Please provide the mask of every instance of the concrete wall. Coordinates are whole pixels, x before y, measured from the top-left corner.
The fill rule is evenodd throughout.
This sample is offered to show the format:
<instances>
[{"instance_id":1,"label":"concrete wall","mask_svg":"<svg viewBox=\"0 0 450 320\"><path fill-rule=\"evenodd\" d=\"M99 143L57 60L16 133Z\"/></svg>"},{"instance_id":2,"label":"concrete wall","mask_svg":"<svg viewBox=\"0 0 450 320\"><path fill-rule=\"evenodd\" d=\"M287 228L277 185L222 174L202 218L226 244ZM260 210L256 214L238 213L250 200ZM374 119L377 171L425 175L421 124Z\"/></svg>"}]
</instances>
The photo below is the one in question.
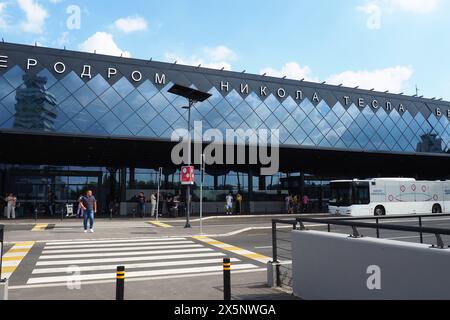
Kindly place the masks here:
<instances>
[{"instance_id":1,"label":"concrete wall","mask_svg":"<svg viewBox=\"0 0 450 320\"><path fill-rule=\"evenodd\" d=\"M431 249L429 245L411 244L397 241L381 240L370 238L353 239L345 235L311 231L294 231L292 234L294 295L309 300L356 300L360 299L371 300L398 299L402 300L433 299L450 299L450 250ZM379 283L381 289L376 288Z\"/></svg>"}]
</instances>

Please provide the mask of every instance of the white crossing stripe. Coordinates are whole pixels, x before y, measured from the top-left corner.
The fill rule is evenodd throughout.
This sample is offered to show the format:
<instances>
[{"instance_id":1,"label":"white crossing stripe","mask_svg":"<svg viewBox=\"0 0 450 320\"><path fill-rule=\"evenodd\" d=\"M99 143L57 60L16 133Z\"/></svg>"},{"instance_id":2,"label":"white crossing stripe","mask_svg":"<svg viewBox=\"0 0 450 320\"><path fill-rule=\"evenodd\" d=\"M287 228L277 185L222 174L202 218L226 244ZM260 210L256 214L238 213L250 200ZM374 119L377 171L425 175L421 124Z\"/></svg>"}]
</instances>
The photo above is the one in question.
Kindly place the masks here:
<instances>
[{"instance_id":1,"label":"white crossing stripe","mask_svg":"<svg viewBox=\"0 0 450 320\"><path fill-rule=\"evenodd\" d=\"M131 243L148 242L175 241L179 241L186 240L186 238L149 238L145 239L128 239L116 240L118 239L112 240L95 240L77 241L73 241L51 242L47 242L46 245L49 246L69 245L88 244L92 244L113 243Z\"/></svg>"},{"instance_id":2,"label":"white crossing stripe","mask_svg":"<svg viewBox=\"0 0 450 320\"><path fill-rule=\"evenodd\" d=\"M104 257L127 256L145 256L155 254L167 254L187 252L197 252L214 251L211 249L205 248L200 245L195 245L195 249L187 248L181 250L179 246L178 249L172 250L147 251L142 252L138 251L111 253L82 254L55 255L50 255L42 256L39 260L63 259L86 258Z\"/></svg>"},{"instance_id":3,"label":"white crossing stripe","mask_svg":"<svg viewBox=\"0 0 450 320\"><path fill-rule=\"evenodd\" d=\"M204 260L188 260L165 262L139 263L137 264L127 264L126 268L127 270L134 269L139 269L157 267L183 266L195 265L214 264L220 265L223 261L223 259L206 259ZM117 266L116 264L112 265L104 265L96 266L80 267L77 269L81 272L95 271L110 270L116 270ZM35 269L32 274L41 274L62 273L67 274L67 268L50 268L48 269ZM240 260L233 258L230 262L240 262Z\"/></svg>"},{"instance_id":4,"label":"white crossing stripe","mask_svg":"<svg viewBox=\"0 0 450 320\"><path fill-rule=\"evenodd\" d=\"M111 248L104 248L100 250L103 252L113 252L130 251L130 249L135 251L154 250L170 249L175 247L171 245L165 246L147 246L143 247ZM99 252L99 249L74 249L69 251L72 253L80 253ZM66 250L43 250L43 255L59 254L69 252ZM177 248L197 248L202 246L191 242L185 242L191 244L185 244L177 246Z\"/></svg>"},{"instance_id":5,"label":"white crossing stripe","mask_svg":"<svg viewBox=\"0 0 450 320\"><path fill-rule=\"evenodd\" d=\"M113 248L118 247L122 248L127 247L135 247L155 245L162 245L179 244L183 244L194 243L191 241L175 241L153 242L145 241L147 242L129 243L124 243L102 244L96 244L96 243L81 245L70 245L56 246L46 247L46 250L50 251L53 250L70 249L99 248Z\"/></svg>"},{"instance_id":6,"label":"white crossing stripe","mask_svg":"<svg viewBox=\"0 0 450 320\"><path fill-rule=\"evenodd\" d=\"M222 265L218 266L189 268L175 269L167 269L144 271L130 272L126 272L126 277L128 278L147 277L152 276L171 275L190 274L195 273L214 272L219 271L223 269ZM86 281L90 280L94 280L115 279L116 275L116 272L109 272L111 273L82 275L74 277L75 276L70 275L50 277L32 278L28 281L28 285L48 283L72 282L75 280ZM243 264L239 265L234 265L232 270L260 269L256 266L251 264Z\"/></svg>"},{"instance_id":7,"label":"white crossing stripe","mask_svg":"<svg viewBox=\"0 0 450 320\"><path fill-rule=\"evenodd\" d=\"M83 283L91 281L115 281L116 275L116 269L118 265L124 265L126 269L126 278L141 280L150 277L172 277L176 278L222 271L223 267L223 259L226 255L222 250L209 247L190 238L153 238L151 239L125 239L78 241L66 241L46 243L45 247L37 262L32 274L28 280L27 285L62 285L66 282L79 281ZM261 270L259 266L243 262L236 256L231 260L233 264L233 271L246 271Z\"/></svg>"},{"instance_id":8,"label":"white crossing stripe","mask_svg":"<svg viewBox=\"0 0 450 320\"><path fill-rule=\"evenodd\" d=\"M121 262L154 261L165 260L188 259L197 258L215 257L220 256L224 258L225 254L217 252L211 252L214 250L207 250L211 253L177 254L179 255L165 255L142 257L120 258L93 259L75 260L48 261L42 261L37 263L36 266L40 267L45 266L75 265L95 264L104 263L114 263L118 264Z\"/></svg>"}]
</instances>

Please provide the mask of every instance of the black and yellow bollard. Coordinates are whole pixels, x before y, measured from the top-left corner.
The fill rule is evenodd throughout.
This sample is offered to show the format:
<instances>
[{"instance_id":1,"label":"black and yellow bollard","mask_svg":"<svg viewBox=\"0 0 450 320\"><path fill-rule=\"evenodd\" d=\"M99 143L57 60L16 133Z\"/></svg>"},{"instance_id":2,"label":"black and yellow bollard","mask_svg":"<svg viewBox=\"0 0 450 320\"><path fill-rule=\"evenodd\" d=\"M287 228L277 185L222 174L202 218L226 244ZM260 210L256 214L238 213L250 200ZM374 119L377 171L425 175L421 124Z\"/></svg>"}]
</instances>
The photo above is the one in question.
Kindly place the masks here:
<instances>
[{"instance_id":1,"label":"black and yellow bollard","mask_svg":"<svg viewBox=\"0 0 450 320\"><path fill-rule=\"evenodd\" d=\"M124 296L125 276L125 268L124 266L120 266L118 267L117 268L116 287L116 300L124 300Z\"/></svg>"},{"instance_id":2,"label":"black and yellow bollard","mask_svg":"<svg viewBox=\"0 0 450 320\"><path fill-rule=\"evenodd\" d=\"M223 267L224 287L224 300L227 301L231 301L231 260L228 258L224 258L223 263Z\"/></svg>"}]
</instances>

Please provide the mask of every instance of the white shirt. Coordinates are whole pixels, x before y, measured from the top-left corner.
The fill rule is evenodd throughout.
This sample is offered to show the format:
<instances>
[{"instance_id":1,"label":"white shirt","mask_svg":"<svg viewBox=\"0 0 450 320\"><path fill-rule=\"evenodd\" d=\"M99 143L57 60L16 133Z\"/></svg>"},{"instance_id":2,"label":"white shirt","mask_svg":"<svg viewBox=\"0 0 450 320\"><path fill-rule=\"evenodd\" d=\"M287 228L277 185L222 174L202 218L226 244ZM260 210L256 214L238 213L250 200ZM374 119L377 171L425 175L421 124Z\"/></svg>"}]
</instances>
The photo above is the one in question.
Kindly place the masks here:
<instances>
[{"instance_id":1,"label":"white shirt","mask_svg":"<svg viewBox=\"0 0 450 320\"><path fill-rule=\"evenodd\" d=\"M226 202L227 200L227 205L230 206L233 204L233 198L230 194L228 197L227 195Z\"/></svg>"}]
</instances>

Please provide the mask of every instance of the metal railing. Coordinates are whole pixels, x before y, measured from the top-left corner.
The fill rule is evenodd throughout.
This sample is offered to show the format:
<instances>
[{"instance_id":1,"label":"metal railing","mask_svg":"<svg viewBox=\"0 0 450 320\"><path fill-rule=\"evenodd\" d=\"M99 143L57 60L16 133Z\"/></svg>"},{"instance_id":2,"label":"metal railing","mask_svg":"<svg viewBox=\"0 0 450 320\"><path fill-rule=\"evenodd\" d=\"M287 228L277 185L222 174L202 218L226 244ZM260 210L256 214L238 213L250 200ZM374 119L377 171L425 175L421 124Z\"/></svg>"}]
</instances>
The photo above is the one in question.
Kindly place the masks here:
<instances>
[{"instance_id":1,"label":"metal railing","mask_svg":"<svg viewBox=\"0 0 450 320\"><path fill-rule=\"evenodd\" d=\"M429 214L427 215L405 215L391 216L369 217L346 217L314 218L302 217L290 220L272 220L272 231L273 261L275 265L276 278L278 287L285 287L292 288L292 257L291 234L293 230L308 230L308 225L311 229L311 223L314 227L323 226L327 232L332 232L335 227L347 227L351 230L349 237L358 238L364 237L360 229L368 230L369 229L376 231L376 238L382 238L381 231L385 230L417 233L420 237L420 243L424 245L424 235L428 234L433 235L436 239L436 244L431 244L432 248L445 249L450 248L444 244L442 236L450 236L450 229L424 227L425 219L432 218L437 218L450 217L450 214ZM413 220L413 222L417 222L418 226L399 225L383 223L383 222L397 220L401 222L408 220ZM342 233L342 229L338 232Z\"/></svg>"},{"instance_id":2,"label":"metal railing","mask_svg":"<svg viewBox=\"0 0 450 320\"><path fill-rule=\"evenodd\" d=\"M381 239L381 230L386 230L417 233L420 237L420 243L424 245L424 234L428 234L435 235L437 242L438 242L437 247L442 247L442 235L450 235L450 230L448 229L424 227L424 219L435 218L441 218L450 217L450 214L428 214L424 215L404 215L390 216L368 217L343 217L324 219L301 217L297 219L297 221L302 229L302 223L322 224L327 226L328 232L332 232L332 226L344 226L351 227L353 234L350 236L360 237L361 235L358 230L358 228L372 229L376 231L376 238ZM389 220L417 220L418 226L411 226L388 224L380 223ZM359 222L361 221L375 221L372 223Z\"/></svg>"},{"instance_id":3,"label":"metal railing","mask_svg":"<svg viewBox=\"0 0 450 320\"><path fill-rule=\"evenodd\" d=\"M272 237L273 259L276 275L276 283L277 287L283 287L292 288L292 257L291 236L291 232L298 229L298 221L294 220L272 220Z\"/></svg>"}]
</instances>

